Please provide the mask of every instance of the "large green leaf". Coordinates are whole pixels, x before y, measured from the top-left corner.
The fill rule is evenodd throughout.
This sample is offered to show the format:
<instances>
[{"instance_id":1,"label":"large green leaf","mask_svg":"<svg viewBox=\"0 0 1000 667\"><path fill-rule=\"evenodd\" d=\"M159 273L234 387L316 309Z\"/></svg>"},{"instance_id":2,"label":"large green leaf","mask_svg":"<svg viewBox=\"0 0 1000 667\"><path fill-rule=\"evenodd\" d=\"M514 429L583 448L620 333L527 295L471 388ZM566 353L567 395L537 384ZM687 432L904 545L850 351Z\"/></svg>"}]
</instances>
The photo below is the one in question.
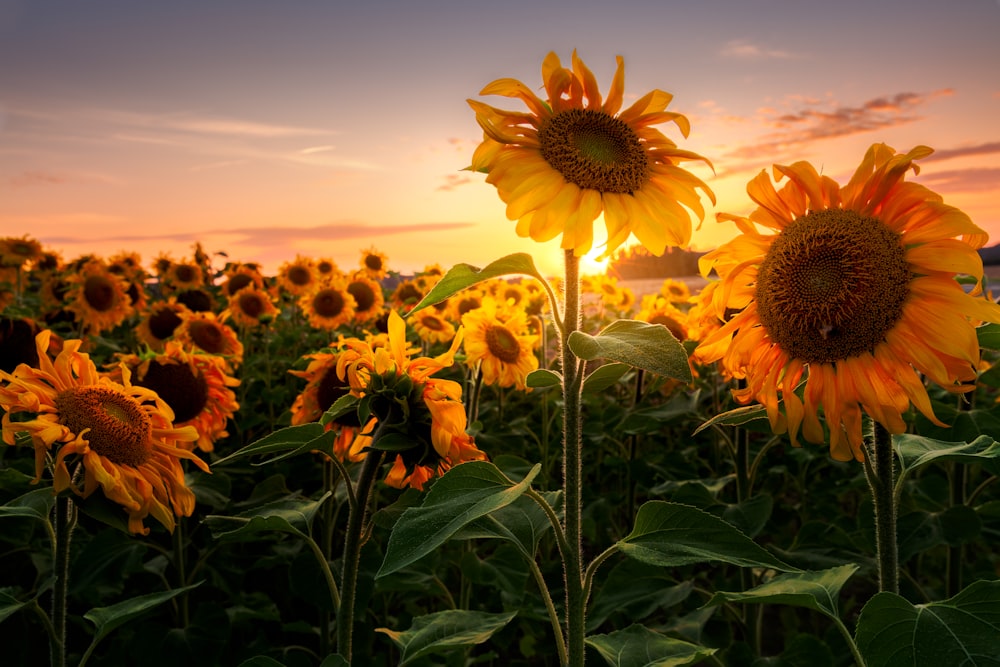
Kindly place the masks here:
<instances>
[{"instance_id":1,"label":"large green leaf","mask_svg":"<svg viewBox=\"0 0 1000 667\"><path fill-rule=\"evenodd\" d=\"M33 490L9 501L4 505L0 507L0 518L7 517L24 517L47 521L55 502L55 496L50 486Z\"/></svg>"},{"instance_id":2,"label":"large green leaf","mask_svg":"<svg viewBox=\"0 0 1000 667\"><path fill-rule=\"evenodd\" d=\"M640 625L633 625L626 629L603 635L596 635L586 638L586 643L598 651L612 667L680 667L698 662L714 654L718 650L701 646L660 634Z\"/></svg>"},{"instance_id":3,"label":"large green leaf","mask_svg":"<svg viewBox=\"0 0 1000 667\"><path fill-rule=\"evenodd\" d=\"M199 586L202 582L165 591L139 596L105 607L94 608L85 613L83 617L95 624L95 634L91 644L91 648L115 629L168 601Z\"/></svg>"},{"instance_id":4,"label":"large green leaf","mask_svg":"<svg viewBox=\"0 0 1000 667\"><path fill-rule=\"evenodd\" d=\"M608 363L602 365L596 369L585 378L582 391L590 393L596 393L601 392L613 385L623 376L632 369L631 365L623 363Z\"/></svg>"},{"instance_id":5,"label":"large green leaf","mask_svg":"<svg viewBox=\"0 0 1000 667\"><path fill-rule=\"evenodd\" d=\"M544 277L538 272L530 255L526 253L516 253L504 257L493 262L481 269L469 264L461 263L454 266L444 275L409 313L412 314L428 306L441 302L463 290L482 281L506 275L528 275L544 282Z\"/></svg>"},{"instance_id":6,"label":"large green leaf","mask_svg":"<svg viewBox=\"0 0 1000 667\"><path fill-rule=\"evenodd\" d=\"M1000 324L992 323L988 323L977 328L978 345L982 348L993 350L1000 350Z\"/></svg>"},{"instance_id":7,"label":"large green leaf","mask_svg":"<svg viewBox=\"0 0 1000 667\"><path fill-rule=\"evenodd\" d=\"M705 606L712 606L727 602L758 603L781 604L802 607L818 611L832 618L839 618L838 596L843 585L858 569L858 565L849 564L821 571L787 573L779 575L767 582L744 592L716 592Z\"/></svg>"},{"instance_id":8,"label":"large green leaf","mask_svg":"<svg viewBox=\"0 0 1000 667\"><path fill-rule=\"evenodd\" d=\"M1000 474L1000 443L988 436L981 436L968 443L945 442L912 434L902 434L893 437L893 445L901 463L900 480L919 467L935 461L955 461L963 463L979 463L994 474Z\"/></svg>"},{"instance_id":9,"label":"large green leaf","mask_svg":"<svg viewBox=\"0 0 1000 667\"><path fill-rule=\"evenodd\" d=\"M327 433L322 425L316 422L287 427L278 430L216 461L212 465L218 465L242 458L267 454L281 454L291 451L295 452L310 449L320 449ZM332 440L334 433L330 432L328 437ZM271 462L273 458L263 463Z\"/></svg>"},{"instance_id":10,"label":"large green leaf","mask_svg":"<svg viewBox=\"0 0 1000 667\"><path fill-rule=\"evenodd\" d=\"M732 525L704 511L690 506L661 501L649 501L639 508L632 533L617 543L617 547L628 556L649 564L669 567L708 562L724 562L746 567L764 567L784 571L796 571L797 569L783 562L764 549Z\"/></svg>"},{"instance_id":11,"label":"large green leaf","mask_svg":"<svg viewBox=\"0 0 1000 667\"><path fill-rule=\"evenodd\" d=\"M547 514L535 500L522 494L508 505L497 510L470 523L459 530L451 539L468 539L497 538L513 542L527 558L533 557L542 536L553 528L552 524ZM561 492L546 492L540 494L545 502L554 509L558 507L561 497Z\"/></svg>"},{"instance_id":12,"label":"large green leaf","mask_svg":"<svg viewBox=\"0 0 1000 667\"><path fill-rule=\"evenodd\" d=\"M671 608L687 599L694 587L693 581L688 580L678 584L666 568L652 566L632 559L623 559L609 571L589 606L586 620L588 632L596 630L611 617L624 618L634 622L639 622L659 610Z\"/></svg>"},{"instance_id":13,"label":"large green leaf","mask_svg":"<svg viewBox=\"0 0 1000 667\"><path fill-rule=\"evenodd\" d=\"M767 415L765 406L756 404L733 409L715 416L701 424L692 434L696 434L709 427L715 425L723 425L736 426L745 424L754 421L767 419Z\"/></svg>"},{"instance_id":14,"label":"large green leaf","mask_svg":"<svg viewBox=\"0 0 1000 667\"><path fill-rule=\"evenodd\" d=\"M562 375L558 372L547 369L535 369L526 375L526 386L533 388L545 388L562 385Z\"/></svg>"},{"instance_id":15,"label":"large green leaf","mask_svg":"<svg viewBox=\"0 0 1000 667\"><path fill-rule=\"evenodd\" d=\"M566 342L576 356L584 360L605 359L625 364L689 383L692 379L687 352L665 326L632 320L618 320L610 324L596 336L575 330Z\"/></svg>"},{"instance_id":16,"label":"large green leaf","mask_svg":"<svg viewBox=\"0 0 1000 667\"><path fill-rule=\"evenodd\" d=\"M215 538L221 541L243 541L256 539L256 534L262 532L282 532L308 538L308 531L314 516L325 501L330 497L331 493L327 492L319 500L311 500L294 497L284 498L241 513L235 516L221 515L207 515L204 521Z\"/></svg>"},{"instance_id":17,"label":"large green leaf","mask_svg":"<svg viewBox=\"0 0 1000 667\"><path fill-rule=\"evenodd\" d=\"M474 521L510 504L528 489L531 482L542 467L537 463L520 483L514 483L492 463L483 461L472 461L453 467L434 483L420 506L409 508L403 512L390 534L383 563L376 577L383 577L416 561L453 537L460 529Z\"/></svg>"},{"instance_id":18,"label":"large green leaf","mask_svg":"<svg viewBox=\"0 0 1000 667\"><path fill-rule=\"evenodd\" d=\"M8 592L8 590L0 589L0 623L23 608L32 604L45 589L37 591L31 599L24 601L19 600Z\"/></svg>"},{"instance_id":19,"label":"large green leaf","mask_svg":"<svg viewBox=\"0 0 1000 667\"><path fill-rule=\"evenodd\" d=\"M914 606L899 595L887 592L876 594L862 609L857 625L856 642L869 667L938 667L954 665L969 667L1000 666L1000 581L979 580L948 600Z\"/></svg>"},{"instance_id":20,"label":"large green leaf","mask_svg":"<svg viewBox=\"0 0 1000 667\"><path fill-rule=\"evenodd\" d=\"M481 643L487 640L497 631L503 627L515 616L516 612L497 614L484 612L460 610L448 610L414 618L410 629L403 631L394 631L387 628L377 628L376 631L386 634L401 650L400 667L418 658L461 647L466 647Z\"/></svg>"}]
</instances>

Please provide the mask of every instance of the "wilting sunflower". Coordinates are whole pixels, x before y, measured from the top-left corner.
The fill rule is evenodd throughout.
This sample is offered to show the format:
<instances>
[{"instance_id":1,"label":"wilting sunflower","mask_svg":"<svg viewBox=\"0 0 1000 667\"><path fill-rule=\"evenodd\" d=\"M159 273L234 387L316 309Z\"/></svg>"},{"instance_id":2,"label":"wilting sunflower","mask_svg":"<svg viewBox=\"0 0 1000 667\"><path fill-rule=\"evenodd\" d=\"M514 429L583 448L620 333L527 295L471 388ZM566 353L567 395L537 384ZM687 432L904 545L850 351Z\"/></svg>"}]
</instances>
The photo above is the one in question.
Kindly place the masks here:
<instances>
[{"instance_id":1,"label":"wilting sunflower","mask_svg":"<svg viewBox=\"0 0 1000 667\"><path fill-rule=\"evenodd\" d=\"M360 267L362 272L368 277L377 281L383 279L387 274L387 265L388 259L387 255L377 250L372 246L366 250L361 251Z\"/></svg>"},{"instance_id":2,"label":"wilting sunflower","mask_svg":"<svg viewBox=\"0 0 1000 667\"><path fill-rule=\"evenodd\" d=\"M269 293L263 289L252 284L239 290L230 298L228 311L229 315L236 324L246 327L257 327L264 323L269 322L279 315L280 311L275 305Z\"/></svg>"},{"instance_id":3,"label":"wilting sunflower","mask_svg":"<svg viewBox=\"0 0 1000 667\"><path fill-rule=\"evenodd\" d=\"M353 296L346 290L346 286L339 281L333 281L326 283L320 283L313 289L303 294L299 299L299 307L307 317L311 326L321 329L332 330L353 320L356 303Z\"/></svg>"},{"instance_id":4,"label":"wilting sunflower","mask_svg":"<svg viewBox=\"0 0 1000 667\"><path fill-rule=\"evenodd\" d=\"M72 312L78 321L85 326L87 333L97 335L120 324L134 312L128 294L128 285L124 279L109 272L101 260L92 260L83 265L78 272L67 277L68 286L65 296L67 303L65 310Z\"/></svg>"},{"instance_id":5,"label":"wilting sunflower","mask_svg":"<svg viewBox=\"0 0 1000 667\"><path fill-rule=\"evenodd\" d=\"M347 381L353 394L369 402L375 417L366 427L351 450L362 451L369 446L377 448L382 437L392 436L392 451L397 453L385 482L396 488L412 487L421 491L428 480L465 461L485 459L485 454L476 448L473 438L466 433L466 413L461 399L462 389L458 382L432 377L439 370L451 365L462 338L460 331L447 352L434 358L425 357L411 358L411 349L406 340L405 323L395 311L389 311L387 346L374 348L369 341L348 338L337 362L338 375ZM410 446L401 449L400 443L406 441Z\"/></svg>"},{"instance_id":6,"label":"wilting sunflower","mask_svg":"<svg viewBox=\"0 0 1000 667\"><path fill-rule=\"evenodd\" d=\"M359 323L367 323L376 320L382 313L385 299L381 285L363 274L363 272L359 272L347 282L346 290L355 299L355 321Z\"/></svg>"},{"instance_id":7,"label":"wilting sunflower","mask_svg":"<svg viewBox=\"0 0 1000 667\"><path fill-rule=\"evenodd\" d=\"M160 301L153 304L148 307L144 316L135 330L138 340L156 351L163 351L165 342L173 336L174 332L181 323L185 315L192 312L184 305L178 302L172 297L165 301Z\"/></svg>"},{"instance_id":8,"label":"wilting sunflower","mask_svg":"<svg viewBox=\"0 0 1000 667\"><path fill-rule=\"evenodd\" d=\"M982 281L983 265L976 250L984 245L988 236L961 211L942 202L941 197L921 185L903 180L916 161L933 151L921 145L902 155L882 143L871 146L848 184L842 187L806 162L774 167L774 180L790 179L778 192L765 171L752 180L746 190L759 207L747 218L722 214L719 219L734 220L743 234L701 258L703 275L714 267L722 281L712 294L715 314L725 321L728 309L736 314L702 342L697 352L700 361L720 360L735 377L746 377L746 387L734 393L742 404L754 399L766 406L771 425L778 433L787 428L794 445L799 429L809 442L823 443L825 433L817 414L822 406L829 431L831 454L836 460L862 459L862 411L894 434L907 428L901 415L912 405L937 424L921 375L955 393L972 390L980 355L975 326L979 321L1000 322L1000 305L966 292L953 277L964 273ZM807 376L802 399L794 389ZM775 232L761 232L756 224Z\"/></svg>"},{"instance_id":9,"label":"wilting sunflower","mask_svg":"<svg viewBox=\"0 0 1000 667\"><path fill-rule=\"evenodd\" d=\"M466 363L473 368L480 366L484 383L504 387L514 386L521 390L526 390L526 375L538 367L538 359L532 351L539 337L527 334L527 316L523 309L500 309L493 298L485 296L481 307L462 315L462 325L466 331L465 338Z\"/></svg>"},{"instance_id":10,"label":"wilting sunflower","mask_svg":"<svg viewBox=\"0 0 1000 667\"><path fill-rule=\"evenodd\" d=\"M338 376L337 365L339 353L343 350L343 346L335 346L302 357L309 362L305 370L289 370L290 374L307 380L307 385L294 401L291 410L291 425L297 425L315 422L333 405L336 400L349 393L350 388L347 382ZM360 424L356 413L350 413L330 422L327 427L339 430L333 446L334 454L341 460L359 461L364 458L364 453L358 448L351 449L360 431Z\"/></svg>"},{"instance_id":11,"label":"wilting sunflower","mask_svg":"<svg viewBox=\"0 0 1000 667\"><path fill-rule=\"evenodd\" d=\"M407 321L421 340L428 345L439 343L448 343L455 338L456 331L454 325L445 317L444 313L440 312L433 308L426 308L408 317Z\"/></svg>"},{"instance_id":12,"label":"wilting sunflower","mask_svg":"<svg viewBox=\"0 0 1000 667\"><path fill-rule=\"evenodd\" d=\"M186 346L195 348L204 352L221 356L227 360L230 368L236 368L242 363L243 353L243 346L234 330L213 313L207 312L187 313L182 316L182 323L174 330L174 339Z\"/></svg>"},{"instance_id":13,"label":"wilting sunflower","mask_svg":"<svg viewBox=\"0 0 1000 667\"><path fill-rule=\"evenodd\" d=\"M571 70L563 68L557 54L549 53L542 65L542 80L549 98L542 101L527 85L510 78L499 79L486 86L480 94L520 98L530 108L528 113L503 110L469 99L485 138L475 152L470 169L488 172L487 181L496 186L510 220L517 220L517 235L543 242L562 234L562 249L572 249L578 258L591 250L593 243L593 222L603 211L607 234L607 256L634 234L641 244L658 256L669 246L687 246L691 233L691 213L704 217L698 189L714 201L714 195L705 183L677 165L694 159L709 164L706 158L680 148L652 125L673 121L685 137L690 133L687 117L665 110L673 95L654 89L619 114L624 97L624 63L620 55L607 100L603 99L594 76L574 51Z\"/></svg>"},{"instance_id":14,"label":"wilting sunflower","mask_svg":"<svg viewBox=\"0 0 1000 667\"><path fill-rule=\"evenodd\" d=\"M131 384L129 372L122 371L122 384L100 375L87 354L79 352L80 340L66 340L62 350L53 360L47 354L51 332L45 330L36 336L38 367L21 364L12 374L0 371L0 405L5 411L2 418L2 436L7 445L15 445L17 433L29 433L34 447L36 482L40 479L48 461L52 464L55 494L68 488L85 498L101 487L106 497L122 505L128 513L128 527L131 533L149 534L142 521L150 515L172 532L176 516L190 516L195 504L195 495L186 485L180 459L187 459L208 473L208 466L190 451L177 444L198 439L194 427L175 428L171 408L152 391ZM70 466L79 457L85 473L82 490L74 484ZM29 413L35 417L24 421L13 421L12 414Z\"/></svg>"},{"instance_id":15,"label":"wilting sunflower","mask_svg":"<svg viewBox=\"0 0 1000 667\"><path fill-rule=\"evenodd\" d=\"M215 442L227 436L226 425L240 407L231 388L239 385L239 380L227 375L225 362L221 357L185 350L177 341L168 341L162 353L119 355L119 362L108 376L121 383L123 370L128 368L134 385L152 390L172 409L174 426L193 426L198 434L196 446L204 452L213 451Z\"/></svg>"},{"instance_id":16,"label":"wilting sunflower","mask_svg":"<svg viewBox=\"0 0 1000 667\"><path fill-rule=\"evenodd\" d=\"M42 255L43 250L41 244L36 240L26 235L19 237L8 237L0 238L0 266L15 267L22 267L26 264L38 260Z\"/></svg>"}]
</instances>

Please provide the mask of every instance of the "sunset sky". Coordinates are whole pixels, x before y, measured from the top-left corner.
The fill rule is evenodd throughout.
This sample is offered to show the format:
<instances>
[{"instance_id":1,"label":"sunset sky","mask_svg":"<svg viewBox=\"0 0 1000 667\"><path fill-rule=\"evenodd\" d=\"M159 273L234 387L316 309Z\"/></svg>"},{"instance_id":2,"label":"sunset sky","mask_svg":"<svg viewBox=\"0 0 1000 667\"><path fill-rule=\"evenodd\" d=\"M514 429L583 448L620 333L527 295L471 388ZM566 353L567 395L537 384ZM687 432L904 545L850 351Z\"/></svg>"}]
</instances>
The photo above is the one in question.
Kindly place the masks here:
<instances>
[{"instance_id":1,"label":"sunset sky","mask_svg":"<svg viewBox=\"0 0 1000 667\"><path fill-rule=\"evenodd\" d=\"M518 238L494 190L481 175L463 171L482 136L466 98L522 111L519 101L477 96L482 87L498 77L513 77L538 90L542 58L553 50L568 64L574 47L607 91L619 53L626 64L626 103L656 87L674 94L670 110L688 115L693 130L686 141L672 125L661 127L678 145L710 157L716 169L694 168L720 197L693 240L693 249L707 250L735 233L731 224L715 223L715 212L748 213L747 181L768 165L806 159L843 184L871 143L884 142L903 152L920 143L936 148L917 178L1000 239L1000 0L841 0L835 3L794 0L604 1L341 1L185 0L140 3L133 0L0 0L0 236L29 235L71 259L88 251L103 255L134 249L147 261L163 250L183 258L197 239L209 252L224 251L234 260L261 262L269 273L297 255L332 257L344 271L357 267L362 249L372 246L388 255L390 268L407 273L433 263L482 265L511 252L532 252L541 270L557 274L562 262L557 240L543 245Z\"/></svg>"}]
</instances>

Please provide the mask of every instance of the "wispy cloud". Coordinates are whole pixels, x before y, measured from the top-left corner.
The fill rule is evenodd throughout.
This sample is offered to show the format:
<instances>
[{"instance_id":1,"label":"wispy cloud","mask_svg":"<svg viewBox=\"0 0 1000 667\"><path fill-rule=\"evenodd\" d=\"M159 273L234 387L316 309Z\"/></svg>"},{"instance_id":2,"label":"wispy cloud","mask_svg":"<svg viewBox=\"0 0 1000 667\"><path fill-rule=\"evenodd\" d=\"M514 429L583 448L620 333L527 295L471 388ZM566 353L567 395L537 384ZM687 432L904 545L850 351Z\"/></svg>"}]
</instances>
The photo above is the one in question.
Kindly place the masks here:
<instances>
[{"instance_id":1,"label":"wispy cloud","mask_svg":"<svg viewBox=\"0 0 1000 667\"><path fill-rule=\"evenodd\" d=\"M464 174L448 174L444 176L445 182L436 188L437 191L451 191L461 186L472 182L472 179L468 176Z\"/></svg>"},{"instance_id":2,"label":"wispy cloud","mask_svg":"<svg viewBox=\"0 0 1000 667\"><path fill-rule=\"evenodd\" d=\"M984 155L996 153L1000 153L1000 141L998 141L950 149L938 150L924 160L926 162L964 157Z\"/></svg>"},{"instance_id":3,"label":"wispy cloud","mask_svg":"<svg viewBox=\"0 0 1000 667\"><path fill-rule=\"evenodd\" d=\"M68 184L89 184L120 185L121 181L109 175L95 172L87 172L41 169L32 169L23 171L8 178L5 183L0 184L15 189L39 187L58 186Z\"/></svg>"},{"instance_id":4,"label":"wispy cloud","mask_svg":"<svg viewBox=\"0 0 1000 667\"><path fill-rule=\"evenodd\" d=\"M1000 168L993 167L974 168L949 170L930 173L922 171L919 179L921 183L937 191L951 193L1000 192Z\"/></svg>"},{"instance_id":5,"label":"wispy cloud","mask_svg":"<svg viewBox=\"0 0 1000 667\"><path fill-rule=\"evenodd\" d=\"M797 55L787 51L765 47L747 40L741 39L732 40L723 45L719 55L728 58L732 58L748 60L767 59L786 59L799 57Z\"/></svg>"}]
</instances>

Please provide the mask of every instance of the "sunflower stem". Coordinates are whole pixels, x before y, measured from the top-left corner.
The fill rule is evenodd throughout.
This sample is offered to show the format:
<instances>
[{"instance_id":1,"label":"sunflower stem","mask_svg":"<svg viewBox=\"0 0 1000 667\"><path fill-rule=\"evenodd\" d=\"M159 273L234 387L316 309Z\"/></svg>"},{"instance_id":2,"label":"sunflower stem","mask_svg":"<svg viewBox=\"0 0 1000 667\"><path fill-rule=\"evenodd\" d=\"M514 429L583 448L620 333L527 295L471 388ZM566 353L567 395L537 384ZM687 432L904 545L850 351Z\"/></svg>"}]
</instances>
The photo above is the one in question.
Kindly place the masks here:
<instances>
[{"instance_id":1,"label":"sunflower stem","mask_svg":"<svg viewBox=\"0 0 1000 667\"><path fill-rule=\"evenodd\" d=\"M370 450L365 457L356 486L356 502L349 512L342 559L342 569L340 603L337 618L337 651L350 664L351 660L357 578L363 537L368 508L368 498L384 456L384 451Z\"/></svg>"},{"instance_id":2,"label":"sunflower stem","mask_svg":"<svg viewBox=\"0 0 1000 667\"><path fill-rule=\"evenodd\" d=\"M874 512L879 583L879 592L899 593L899 575L897 529L896 523L897 515L894 491L894 454L892 444L892 435L879 423L875 421L873 442L866 453L871 455L871 464L865 464L865 471L872 494Z\"/></svg>"},{"instance_id":3,"label":"sunflower stem","mask_svg":"<svg viewBox=\"0 0 1000 667\"><path fill-rule=\"evenodd\" d=\"M569 336L580 327L580 301L579 260L572 249L565 250L565 296L563 330L560 342L563 376L564 412L563 416L564 434L563 472L565 508L565 531L567 547L564 557L564 568L566 584L566 609L568 664L572 667L584 665L586 602L583 595L582 544L582 418L581 404L583 374L579 361L568 345Z\"/></svg>"},{"instance_id":4,"label":"sunflower stem","mask_svg":"<svg viewBox=\"0 0 1000 667\"><path fill-rule=\"evenodd\" d=\"M185 517L178 515L173 535L173 551L174 565L177 571L178 583L181 588L187 585L187 575L184 548L185 544ZM190 622L190 610L187 592L181 594L178 600L180 627L187 628Z\"/></svg>"},{"instance_id":5,"label":"sunflower stem","mask_svg":"<svg viewBox=\"0 0 1000 667\"><path fill-rule=\"evenodd\" d=\"M66 667L66 628L70 546L72 534L76 521L75 507L70 496L57 496L54 509L55 538L53 544L54 568L55 580L53 586L51 619L53 628L50 657L52 667Z\"/></svg>"}]
</instances>

